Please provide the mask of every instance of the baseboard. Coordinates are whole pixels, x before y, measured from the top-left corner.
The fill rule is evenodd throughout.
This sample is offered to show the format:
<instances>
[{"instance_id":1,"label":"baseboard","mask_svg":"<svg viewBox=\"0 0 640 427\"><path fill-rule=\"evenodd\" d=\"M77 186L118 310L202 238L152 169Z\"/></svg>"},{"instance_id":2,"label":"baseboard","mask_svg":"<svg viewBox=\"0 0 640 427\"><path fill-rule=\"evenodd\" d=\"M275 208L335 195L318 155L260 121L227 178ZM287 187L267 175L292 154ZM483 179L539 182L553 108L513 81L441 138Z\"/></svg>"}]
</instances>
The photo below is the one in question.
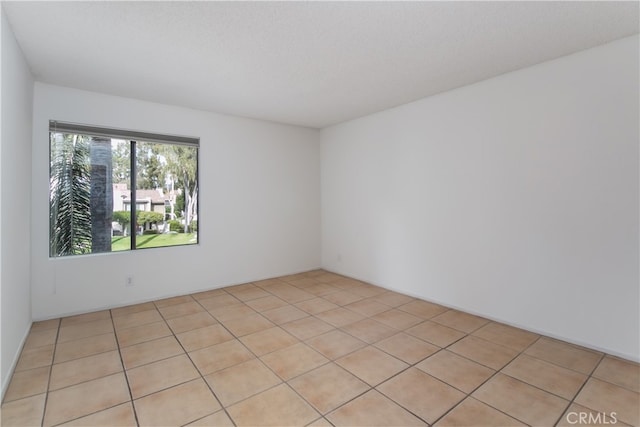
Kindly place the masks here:
<instances>
[{"instance_id":1,"label":"baseboard","mask_svg":"<svg viewBox=\"0 0 640 427\"><path fill-rule=\"evenodd\" d=\"M432 299L428 299L423 296L408 292L395 288L375 283L371 281L348 275L337 271L333 271L325 267L322 267L323 270L374 285L385 289L430 302L461 311L493 321L505 324L517 328L541 335L571 344L607 354L637 363L640 363L640 354L635 355L617 352L588 343L583 342L549 332L541 330L488 315L471 310L464 307L457 306L437 300Z\"/></svg>"},{"instance_id":2,"label":"baseboard","mask_svg":"<svg viewBox=\"0 0 640 427\"><path fill-rule=\"evenodd\" d=\"M0 396L2 401L4 400L4 397L14 373L17 364L20 356L24 347L25 343L30 331L32 323L30 323L13 358L10 368L7 373L7 377L3 379L2 384Z\"/></svg>"}]
</instances>

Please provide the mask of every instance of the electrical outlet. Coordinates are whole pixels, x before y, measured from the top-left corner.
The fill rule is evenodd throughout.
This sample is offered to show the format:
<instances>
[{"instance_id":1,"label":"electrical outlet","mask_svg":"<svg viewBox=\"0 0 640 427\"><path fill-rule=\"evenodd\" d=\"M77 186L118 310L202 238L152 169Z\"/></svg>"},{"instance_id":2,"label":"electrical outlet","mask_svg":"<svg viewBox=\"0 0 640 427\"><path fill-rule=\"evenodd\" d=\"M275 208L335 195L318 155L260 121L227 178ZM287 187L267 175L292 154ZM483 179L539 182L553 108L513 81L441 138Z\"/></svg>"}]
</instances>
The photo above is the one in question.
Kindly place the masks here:
<instances>
[{"instance_id":1,"label":"electrical outlet","mask_svg":"<svg viewBox=\"0 0 640 427\"><path fill-rule=\"evenodd\" d=\"M125 279L125 285L126 287L130 287L134 286L134 281L133 276L127 276Z\"/></svg>"}]
</instances>

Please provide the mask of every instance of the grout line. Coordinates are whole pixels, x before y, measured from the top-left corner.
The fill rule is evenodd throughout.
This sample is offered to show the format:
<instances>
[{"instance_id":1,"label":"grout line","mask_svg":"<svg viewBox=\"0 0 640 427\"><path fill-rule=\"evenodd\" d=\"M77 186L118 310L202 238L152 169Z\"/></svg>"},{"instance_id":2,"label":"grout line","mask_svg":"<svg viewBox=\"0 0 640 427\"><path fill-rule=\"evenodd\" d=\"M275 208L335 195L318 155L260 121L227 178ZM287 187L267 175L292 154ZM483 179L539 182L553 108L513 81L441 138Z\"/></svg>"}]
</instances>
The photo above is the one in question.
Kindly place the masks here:
<instances>
[{"instance_id":1,"label":"grout line","mask_svg":"<svg viewBox=\"0 0 640 427\"><path fill-rule=\"evenodd\" d=\"M205 379L203 374L198 367L191 357L189 353L177 337L173 330L167 325L172 333L174 338L178 343L193 366L200 376L200 378L204 383L210 391L220 406L221 410L223 410L235 427L236 425L235 421L231 417L226 408L221 401L209 383ZM204 309L208 313L205 308L199 301L192 297L193 300ZM219 320L209 313L225 330L227 330L225 326L220 323ZM219 410L210 413L199 419L204 418L218 412ZM167 320L165 319L163 314L158 310L166 325ZM166 389L174 388L177 385L173 385L170 387ZM198 420L193 420L188 422L191 423Z\"/></svg>"},{"instance_id":2,"label":"grout line","mask_svg":"<svg viewBox=\"0 0 640 427\"><path fill-rule=\"evenodd\" d=\"M116 343L116 345L122 368L122 373L125 379L129 393L130 400L129 402L133 411L135 421L137 426L141 426L138 417L137 411L135 407L131 387L124 363L120 346L118 339L117 333L113 316L110 309L110 318L112 322L113 331Z\"/></svg>"},{"instance_id":3,"label":"grout line","mask_svg":"<svg viewBox=\"0 0 640 427\"><path fill-rule=\"evenodd\" d=\"M51 363L49 367L49 377L47 382L47 386L45 392L45 401L43 407L43 411L41 421L41 425L44 426L44 421L47 408L49 394L49 390L53 368L57 348L59 333L60 335L61 321L62 320L58 320L58 326L56 332L56 336L54 344L54 350L52 356Z\"/></svg>"}]
</instances>

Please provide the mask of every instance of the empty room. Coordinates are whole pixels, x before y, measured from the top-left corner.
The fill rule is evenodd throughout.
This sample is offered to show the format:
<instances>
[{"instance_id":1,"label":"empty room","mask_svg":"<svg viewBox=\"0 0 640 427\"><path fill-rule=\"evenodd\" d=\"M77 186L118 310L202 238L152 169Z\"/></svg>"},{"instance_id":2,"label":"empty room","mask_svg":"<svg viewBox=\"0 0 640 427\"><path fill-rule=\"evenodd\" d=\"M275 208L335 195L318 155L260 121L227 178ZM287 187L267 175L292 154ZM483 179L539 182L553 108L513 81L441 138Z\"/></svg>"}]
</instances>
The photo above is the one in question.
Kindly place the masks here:
<instances>
[{"instance_id":1,"label":"empty room","mask_svg":"<svg viewBox=\"0 0 640 427\"><path fill-rule=\"evenodd\" d=\"M1 1L0 287L2 426L552 426L595 425L640 426L640 7L638 2L117 2Z\"/></svg>"}]
</instances>

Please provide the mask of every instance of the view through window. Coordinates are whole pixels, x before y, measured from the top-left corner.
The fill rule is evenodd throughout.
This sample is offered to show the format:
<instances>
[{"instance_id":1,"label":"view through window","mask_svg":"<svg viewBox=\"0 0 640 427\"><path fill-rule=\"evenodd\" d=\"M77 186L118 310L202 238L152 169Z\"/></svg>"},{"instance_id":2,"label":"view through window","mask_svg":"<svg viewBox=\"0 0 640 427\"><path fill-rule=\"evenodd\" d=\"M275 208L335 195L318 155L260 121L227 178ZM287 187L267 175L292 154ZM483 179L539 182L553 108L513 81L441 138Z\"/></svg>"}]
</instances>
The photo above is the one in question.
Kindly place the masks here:
<instances>
[{"instance_id":1,"label":"view through window","mask_svg":"<svg viewBox=\"0 0 640 427\"><path fill-rule=\"evenodd\" d=\"M50 122L50 257L194 244L198 244L198 140L194 138L176 137L106 129L56 122Z\"/></svg>"}]
</instances>

